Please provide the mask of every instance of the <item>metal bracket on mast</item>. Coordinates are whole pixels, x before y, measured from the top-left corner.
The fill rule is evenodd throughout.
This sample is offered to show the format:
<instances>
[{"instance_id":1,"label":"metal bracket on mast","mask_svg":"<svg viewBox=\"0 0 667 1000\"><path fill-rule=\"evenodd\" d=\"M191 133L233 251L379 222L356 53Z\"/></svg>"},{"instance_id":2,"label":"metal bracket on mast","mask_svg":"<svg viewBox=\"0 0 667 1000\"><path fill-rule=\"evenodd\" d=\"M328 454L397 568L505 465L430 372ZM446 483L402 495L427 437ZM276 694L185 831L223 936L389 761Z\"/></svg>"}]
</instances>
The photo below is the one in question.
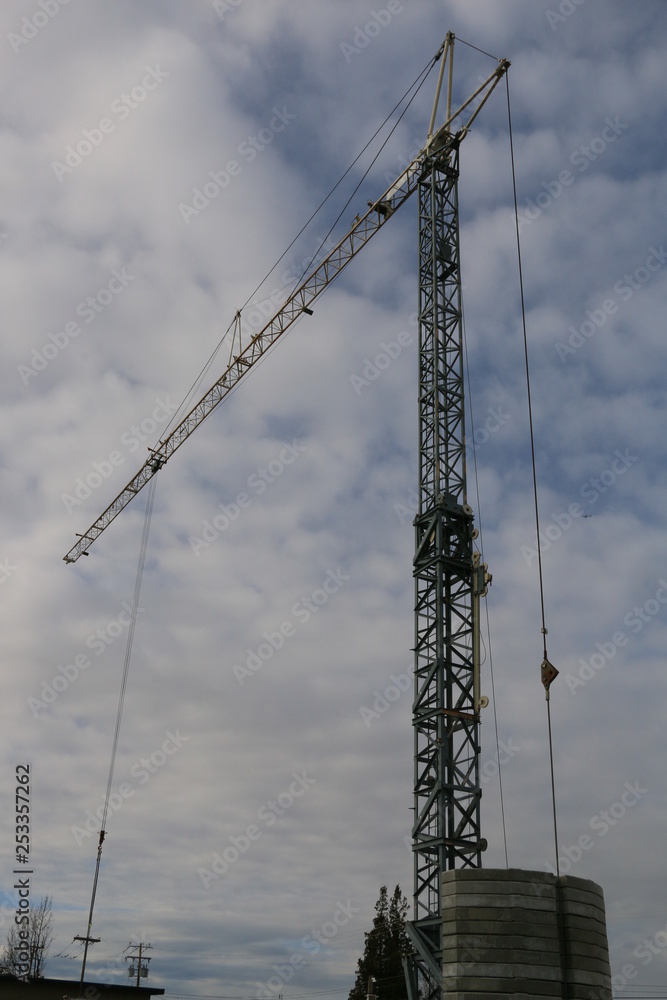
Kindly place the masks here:
<instances>
[{"instance_id":1,"label":"metal bracket on mast","mask_svg":"<svg viewBox=\"0 0 667 1000\"><path fill-rule=\"evenodd\" d=\"M473 700L475 712L479 712L483 708L487 707L489 703L488 697L481 695L481 682L480 678L481 666L480 641L481 622L480 607L480 599L486 595L492 578L488 571L487 563L481 563L481 553L475 553L473 557L473 634L472 638L473 644L474 696Z\"/></svg>"}]
</instances>

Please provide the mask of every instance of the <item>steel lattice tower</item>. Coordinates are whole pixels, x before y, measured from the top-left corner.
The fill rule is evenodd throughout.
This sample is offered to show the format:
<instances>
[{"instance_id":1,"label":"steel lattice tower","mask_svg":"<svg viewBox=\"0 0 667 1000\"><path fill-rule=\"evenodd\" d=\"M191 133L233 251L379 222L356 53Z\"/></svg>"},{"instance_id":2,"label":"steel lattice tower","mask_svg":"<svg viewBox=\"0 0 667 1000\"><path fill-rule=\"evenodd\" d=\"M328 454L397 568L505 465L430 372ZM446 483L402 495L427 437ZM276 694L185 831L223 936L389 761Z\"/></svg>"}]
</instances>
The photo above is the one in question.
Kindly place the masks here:
<instances>
[{"instance_id":1,"label":"steel lattice tower","mask_svg":"<svg viewBox=\"0 0 667 1000\"><path fill-rule=\"evenodd\" d=\"M460 261L457 189L459 138L449 135L440 149L427 159L419 185L419 508L415 521L415 641L413 725L414 729L414 820L412 833L414 858L414 918L407 928L416 953L408 964L408 986L413 998L440 995L442 982L441 875L446 869L481 866L480 803L479 764L478 599L485 586L486 574L473 550L473 512L467 504Z\"/></svg>"}]
</instances>

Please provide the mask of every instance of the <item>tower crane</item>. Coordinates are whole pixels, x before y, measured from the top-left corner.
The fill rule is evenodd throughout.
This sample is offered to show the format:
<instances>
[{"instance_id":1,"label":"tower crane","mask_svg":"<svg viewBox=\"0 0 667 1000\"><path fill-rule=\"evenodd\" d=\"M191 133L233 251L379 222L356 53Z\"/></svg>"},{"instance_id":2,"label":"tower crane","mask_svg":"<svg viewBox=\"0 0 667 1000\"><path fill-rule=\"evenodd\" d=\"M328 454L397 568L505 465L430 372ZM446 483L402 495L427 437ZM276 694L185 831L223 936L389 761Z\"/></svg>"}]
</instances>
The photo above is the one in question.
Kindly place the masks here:
<instances>
[{"instance_id":1,"label":"tower crane","mask_svg":"<svg viewBox=\"0 0 667 1000\"><path fill-rule=\"evenodd\" d=\"M491 579L473 544L477 535L467 498L458 196L459 148L475 119L511 64L501 58L492 73L457 110L451 111L454 35L449 32L431 65L440 60L439 78L426 143L405 169L300 284L258 333L246 333L238 313L229 362L221 376L151 453L137 473L63 558L69 564L88 554L91 545L208 416L301 315L313 315L312 304L415 191L419 194L419 505L415 520L415 551L413 570L415 585L414 692L413 710L414 767L412 847L414 863L413 919L406 925L413 952L404 962L409 1000L442 995L441 873L454 868L479 867L486 844L480 832L479 731L480 711L487 701L480 693L479 604ZM446 69L448 73L445 123L434 128Z\"/></svg>"}]
</instances>

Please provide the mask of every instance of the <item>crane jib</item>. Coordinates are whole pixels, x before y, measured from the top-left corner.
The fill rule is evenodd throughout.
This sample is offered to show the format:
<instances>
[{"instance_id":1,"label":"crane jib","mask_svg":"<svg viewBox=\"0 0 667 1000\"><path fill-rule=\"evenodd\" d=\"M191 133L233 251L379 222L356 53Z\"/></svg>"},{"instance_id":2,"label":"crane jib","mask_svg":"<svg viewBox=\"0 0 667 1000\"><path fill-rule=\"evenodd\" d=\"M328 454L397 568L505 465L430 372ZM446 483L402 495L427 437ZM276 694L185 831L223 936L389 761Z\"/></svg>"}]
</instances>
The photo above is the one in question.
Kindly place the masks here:
<instances>
[{"instance_id":1,"label":"crane jib","mask_svg":"<svg viewBox=\"0 0 667 1000\"><path fill-rule=\"evenodd\" d=\"M222 375L164 440L160 441L140 470L88 529L64 556L64 562L72 563L85 554L96 539L152 478L180 446L296 320L304 315L313 315L311 305L393 214L415 191L424 170L433 154L440 158L447 155L447 149L457 147L484 103L510 65L506 60L500 60L495 70L475 92L436 132L380 198L372 202L364 215L356 217L352 226L339 242L302 282L259 333L255 334L231 361ZM454 134L450 129L451 123L482 93L482 98L467 123Z\"/></svg>"}]
</instances>

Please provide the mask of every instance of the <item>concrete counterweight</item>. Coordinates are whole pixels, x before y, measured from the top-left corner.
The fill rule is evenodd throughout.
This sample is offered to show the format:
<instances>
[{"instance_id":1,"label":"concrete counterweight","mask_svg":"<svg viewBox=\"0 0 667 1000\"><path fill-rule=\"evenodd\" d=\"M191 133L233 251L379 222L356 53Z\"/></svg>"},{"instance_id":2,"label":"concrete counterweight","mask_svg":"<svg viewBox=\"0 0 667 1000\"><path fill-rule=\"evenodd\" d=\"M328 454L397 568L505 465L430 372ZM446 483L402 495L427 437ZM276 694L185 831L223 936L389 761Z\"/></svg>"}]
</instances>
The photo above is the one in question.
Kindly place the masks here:
<instances>
[{"instance_id":1,"label":"concrete counterweight","mask_svg":"<svg viewBox=\"0 0 667 1000\"><path fill-rule=\"evenodd\" d=\"M491 997L542 1000L564 997L574 1000L611 1000L612 994L603 892L597 884L585 879L517 869L459 869L443 873L443 994L450 1000L487 1000Z\"/></svg>"}]
</instances>

